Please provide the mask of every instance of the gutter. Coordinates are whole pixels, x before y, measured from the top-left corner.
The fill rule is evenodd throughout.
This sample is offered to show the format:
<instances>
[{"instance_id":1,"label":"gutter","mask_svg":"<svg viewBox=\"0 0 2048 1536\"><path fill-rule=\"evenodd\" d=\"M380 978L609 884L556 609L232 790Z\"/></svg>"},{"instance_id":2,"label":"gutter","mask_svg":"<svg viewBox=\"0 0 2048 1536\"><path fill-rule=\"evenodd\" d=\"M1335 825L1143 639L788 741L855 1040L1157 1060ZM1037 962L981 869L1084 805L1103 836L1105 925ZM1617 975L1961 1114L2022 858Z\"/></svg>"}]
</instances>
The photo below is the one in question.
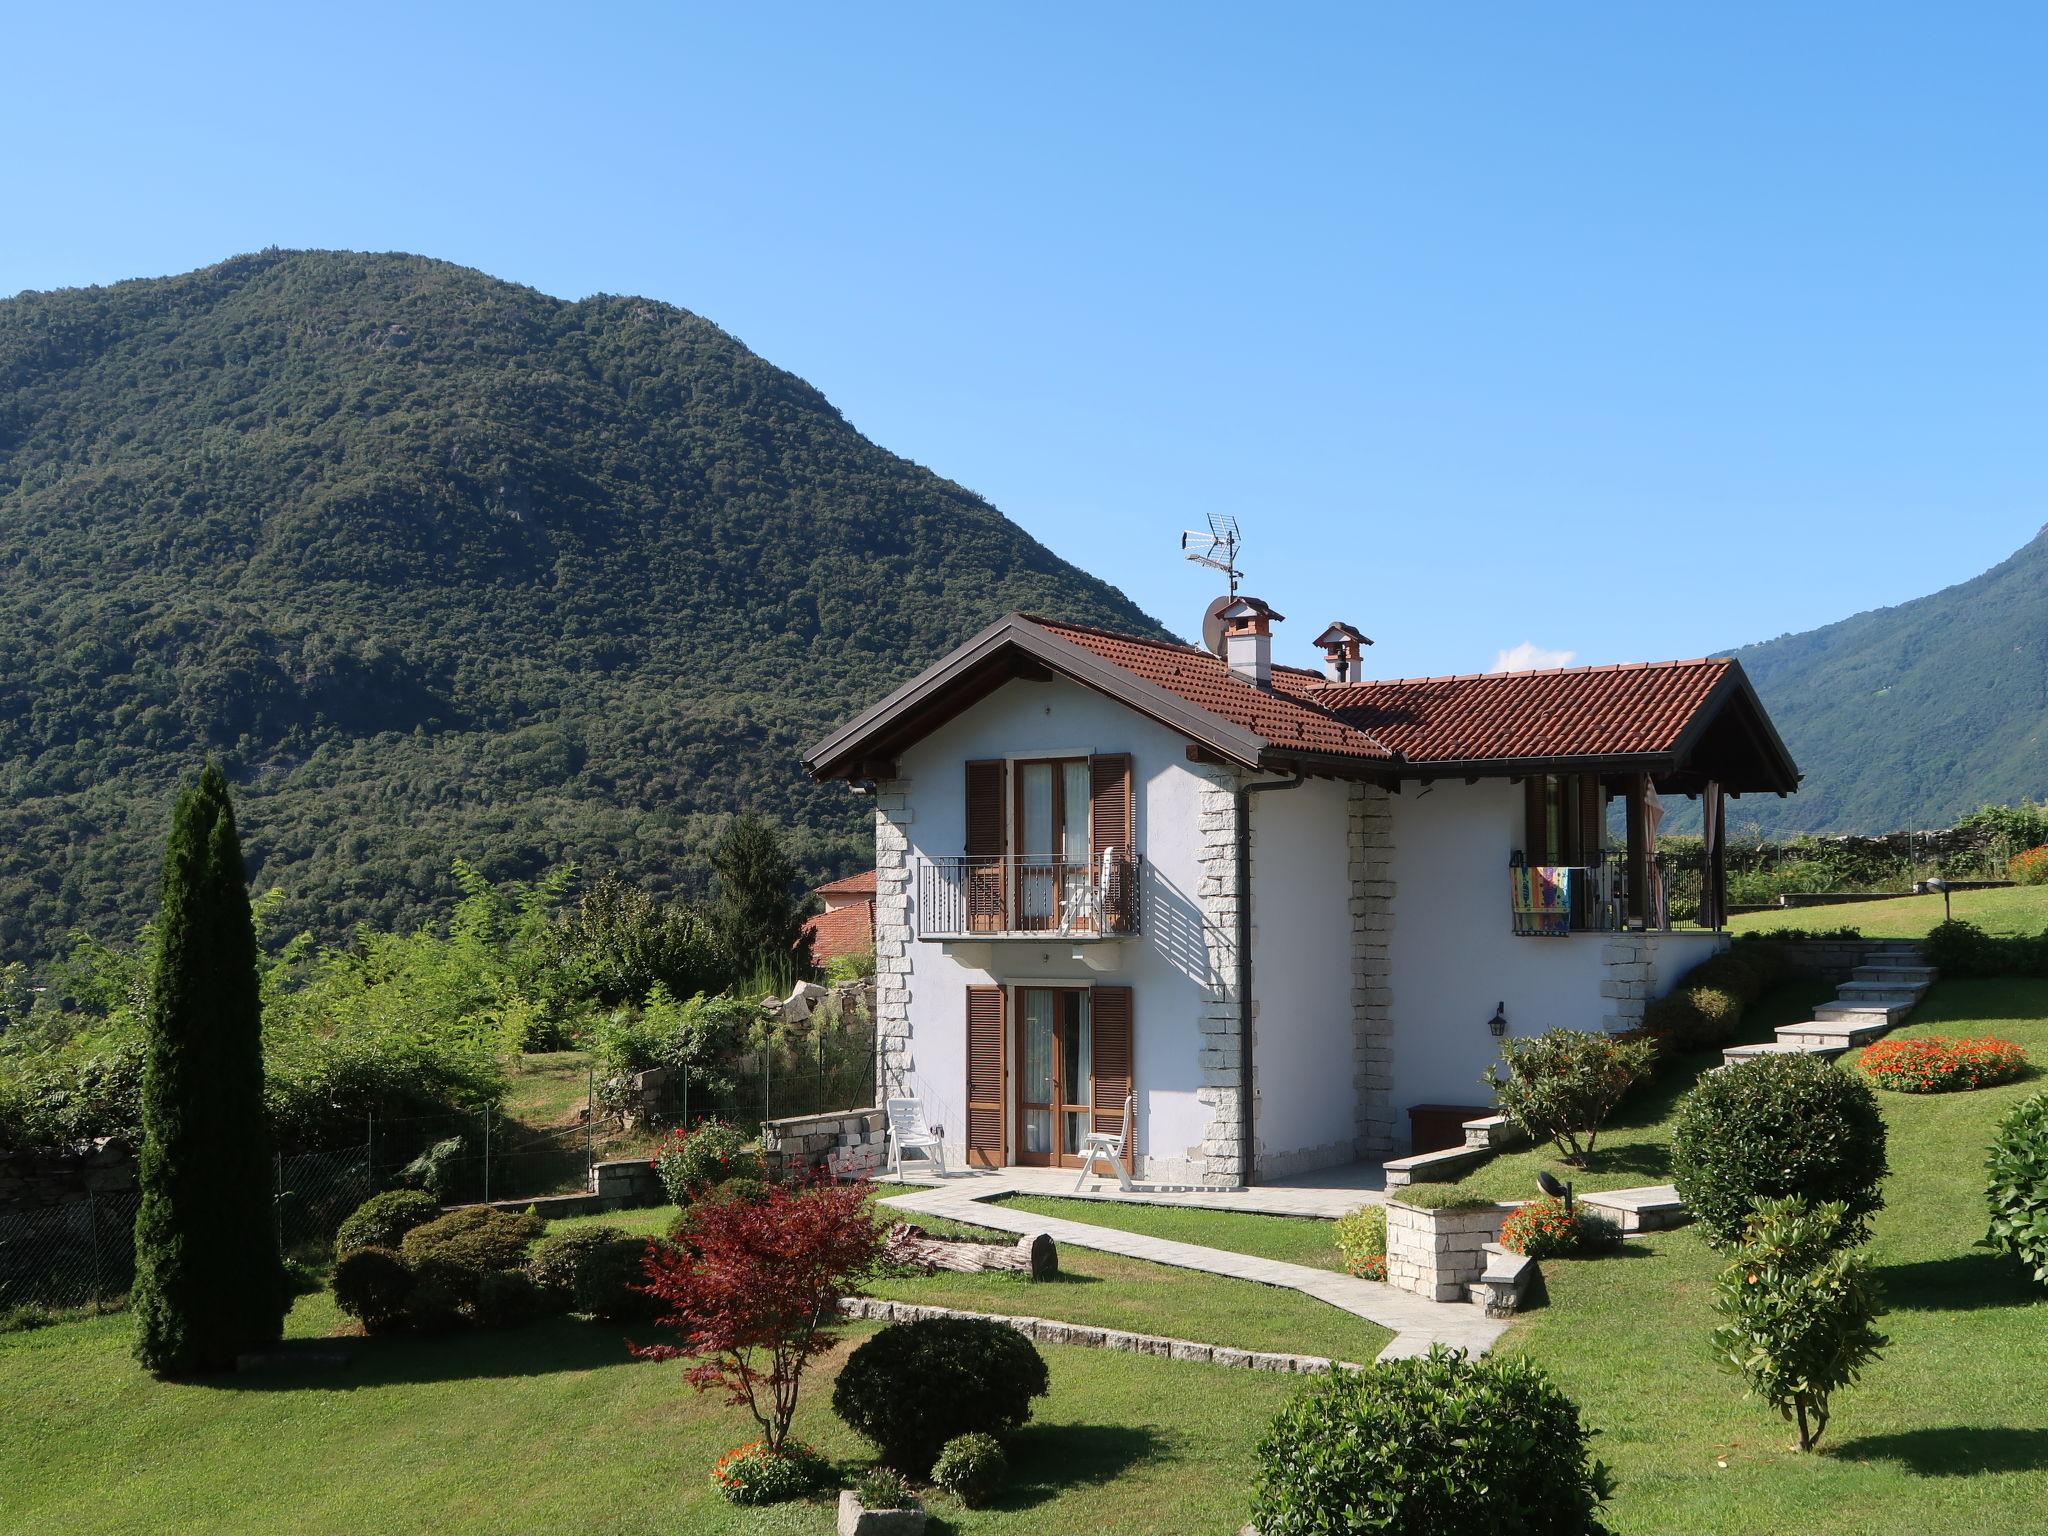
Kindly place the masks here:
<instances>
[{"instance_id":1,"label":"gutter","mask_svg":"<svg viewBox=\"0 0 2048 1536\"><path fill-rule=\"evenodd\" d=\"M1240 784L1235 793L1235 862L1236 868L1238 979L1240 1018L1240 1119L1242 1187L1249 1188L1254 1184L1254 1133L1255 1085L1253 1047L1253 1000L1251 838L1251 797L1254 793L1294 789L1305 781L1299 770L1286 779Z\"/></svg>"}]
</instances>

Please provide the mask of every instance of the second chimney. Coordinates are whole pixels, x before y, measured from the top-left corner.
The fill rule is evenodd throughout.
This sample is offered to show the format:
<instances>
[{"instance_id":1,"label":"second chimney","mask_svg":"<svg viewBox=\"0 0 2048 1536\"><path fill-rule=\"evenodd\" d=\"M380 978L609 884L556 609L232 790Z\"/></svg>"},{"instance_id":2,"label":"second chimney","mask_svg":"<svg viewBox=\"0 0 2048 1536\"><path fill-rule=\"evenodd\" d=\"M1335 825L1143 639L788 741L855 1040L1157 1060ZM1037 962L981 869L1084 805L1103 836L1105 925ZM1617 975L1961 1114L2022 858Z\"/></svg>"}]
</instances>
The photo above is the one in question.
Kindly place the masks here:
<instances>
[{"instance_id":1,"label":"second chimney","mask_svg":"<svg viewBox=\"0 0 2048 1536\"><path fill-rule=\"evenodd\" d=\"M1337 622L1330 625L1314 642L1324 650L1326 677L1337 683L1358 682L1361 678L1362 647L1374 643L1349 623Z\"/></svg>"},{"instance_id":2,"label":"second chimney","mask_svg":"<svg viewBox=\"0 0 2048 1536\"><path fill-rule=\"evenodd\" d=\"M1269 688L1271 684L1271 626L1285 618L1256 597L1239 597L1221 612L1224 623L1224 657L1232 674L1258 687Z\"/></svg>"}]
</instances>

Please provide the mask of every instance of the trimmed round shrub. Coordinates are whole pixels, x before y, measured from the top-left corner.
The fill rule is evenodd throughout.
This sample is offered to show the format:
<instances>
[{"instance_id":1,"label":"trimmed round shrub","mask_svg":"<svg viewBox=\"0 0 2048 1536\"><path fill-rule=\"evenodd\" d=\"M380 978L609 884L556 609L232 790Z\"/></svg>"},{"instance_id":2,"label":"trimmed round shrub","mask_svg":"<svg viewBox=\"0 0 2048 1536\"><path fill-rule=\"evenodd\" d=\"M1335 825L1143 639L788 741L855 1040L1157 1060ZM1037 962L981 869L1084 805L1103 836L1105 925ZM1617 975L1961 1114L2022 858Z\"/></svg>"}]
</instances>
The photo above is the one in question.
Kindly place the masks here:
<instances>
[{"instance_id":1,"label":"trimmed round shrub","mask_svg":"<svg viewBox=\"0 0 2048 1536\"><path fill-rule=\"evenodd\" d=\"M1880 1087L1898 1092L1931 1093L1970 1090L2013 1080L2024 1073L2028 1062L2023 1048L2011 1041L1991 1036L1956 1039L1936 1037L1882 1039L1860 1050L1857 1065Z\"/></svg>"},{"instance_id":2,"label":"trimmed round shrub","mask_svg":"<svg viewBox=\"0 0 2048 1536\"><path fill-rule=\"evenodd\" d=\"M926 1476L946 1442L968 1432L1002 1435L1029 1421L1032 1399L1046 1394L1049 1383L1045 1362L1030 1340L1002 1323L979 1319L939 1318L889 1325L854 1350L836 1381L831 1405L842 1421L876 1446L887 1463L914 1479Z\"/></svg>"},{"instance_id":3,"label":"trimmed round shrub","mask_svg":"<svg viewBox=\"0 0 2048 1536\"><path fill-rule=\"evenodd\" d=\"M530 1321L547 1309L548 1299L531 1275L521 1270L487 1271L478 1282L472 1308L477 1324L486 1328L504 1328L520 1326Z\"/></svg>"},{"instance_id":4,"label":"trimmed round shrub","mask_svg":"<svg viewBox=\"0 0 2048 1536\"><path fill-rule=\"evenodd\" d=\"M1641 1028L1660 1041L1668 1052L1683 1053L1719 1047L1732 1039L1740 1026L1744 1005L1739 995L1719 987L1691 985L1690 980L1671 993L1646 1005Z\"/></svg>"},{"instance_id":5,"label":"trimmed round shrub","mask_svg":"<svg viewBox=\"0 0 2048 1536\"><path fill-rule=\"evenodd\" d=\"M338 1308L361 1323L367 1333L377 1334L389 1331L404 1321L416 1278L397 1252L387 1247L365 1246L346 1251L337 1261L332 1274L332 1287Z\"/></svg>"},{"instance_id":6,"label":"trimmed round shrub","mask_svg":"<svg viewBox=\"0 0 2048 1536\"><path fill-rule=\"evenodd\" d=\"M1867 1239L1870 1217L1885 1205L1880 1187L1887 1170L1885 1125L1870 1085L1819 1057L1787 1054L1758 1057L1703 1076L1678 1104L1672 1154L1674 1184L1713 1247L1725 1247L1740 1240L1754 1201L1795 1196L1810 1202L1840 1202L1845 1206L1843 1241L1853 1244Z\"/></svg>"},{"instance_id":7,"label":"trimmed round shrub","mask_svg":"<svg viewBox=\"0 0 2048 1536\"><path fill-rule=\"evenodd\" d=\"M572 1295L572 1308L605 1323L625 1323L652 1319L661 1305L642 1288L648 1282L644 1263L653 1240L624 1234L586 1251L578 1265Z\"/></svg>"},{"instance_id":8,"label":"trimmed round shrub","mask_svg":"<svg viewBox=\"0 0 2048 1536\"><path fill-rule=\"evenodd\" d=\"M430 1258L410 1266L415 1279L405 1307L405 1322L415 1331L428 1334L445 1332L462 1326L470 1314L482 1276L466 1266L447 1260Z\"/></svg>"},{"instance_id":9,"label":"trimmed round shrub","mask_svg":"<svg viewBox=\"0 0 2048 1536\"><path fill-rule=\"evenodd\" d=\"M514 1213L480 1206L457 1210L415 1227L404 1235L399 1248L406 1261L416 1268L430 1259L462 1267L479 1276L487 1272L521 1267L529 1247L541 1234L544 1222L533 1212Z\"/></svg>"},{"instance_id":10,"label":"trimmed round shrub","mask_svg":"<svg viewBox=\"0 0 2048 1536\"><path fill-rule=\"evenodd\" d=\"M1617 1224L1599 1213L1578 1205L1568 1211L1563 1198L1546 1196L1520 1205L1503 1220L1498 1241L1512 1252L1537 1259L1610 1251L1619 1245L1620 1233Z\"/></svg>"},{"instance_id":11,"label":"trimmed round shrub","mask_svg":"<svg viewBox=\"0 0 2048 1536\"><path fill-rule=\"evenodd\" d=\"M1383 1281L1386 1277L1386 1213L1383 1205L1371 1204L1358 1207L1339 1218L1335 1225L1335 1242L1347 1272L1358 1277Z\"/></svg>"},{"instance_id":12,"label":"trimmed round shrub","mask_svg":"<svg viewBox=\"0 0 2048 1536\"><path fill-rule=\"evenodd\" d=\"M936 1484L954 1494L968 1508L982 1508L1000 1489L1008 1475L1007 1455L1000 1441L986 1433L972 1432L954 1438L944 1445L933 1465L932 1478Z\"/></svg>"},{"instance_id":13,"label":"trimmed round shrub","mask_svg":"<svg viewBox=\"0 0 2048 1536\"><path fill-rule=\"evenodd\" d=\"M441 1216L440 1207L432 1195L420 1190L401 1189L381 1192L366 1200L340 1223L335 1240L335 1252L338 1257L354 1249L369 1248L396 1249L408 1232Z\"/></svg>"},{"instance_id":14,"label":"trimmed round shrub","mask_svg":"<svg viewBox=\"0 0 2048 1536\"><path fill-rule=\"evenodd\" d=\"M762 1165L749 1145L751 1138L737 1126L715 1119L707 1119L691 1130L677 1129L651 1161L669 1197L677 1206L686 1206L707 1188L737 1177L761 1178Z\"/></svg>"},{"instance_id":15,"label":"trimmed round shrub","mask_svg":"<svg viewBox=\"0 0 2048 1536\"><path fill-rule=\"evenodd\" d=\"M1278 1416L1259 1444L1252 1520L1263 1536L1325 1536L1343 1532L1396 1531L1405 1536L1468 1536L1483 1511L1511 1512L1513 1529L1525 1536L1606 1536L1599 1511L1613 1489L1606 1467L1588 1454L1593 1432L1581 1424L1577 1408L1536 1366L1521 1357L1475 1360L1437 1344L1426 1357L1385 1362L1362 1371L1339 1370L1313 1378Z\"/></svg>"},{"instance_id":16,"label":"trimmed round shrub","mask_svg":"<svg viewBox=\"0 0 2048 1536\"><path fill-rule=\"evenodd\" d=\"M527 1271L554 1305L568 1307L573 1303L577 1276L586 1256L627 1236L620 1228L604 1225L595 1225L547 1235L534 1246L527 1263Z\"/></svg>"},{"instance_id":17,"label":"trimmed round shrub","mask_svg":"<svg viewBox=\"0 0 2048 1536\"><path fill-rule=\"evenodd\" d=\"M2036 1281L2048 1286L2048 1092L2021 1101L1999 1123L1987 1165L1987 1200L1990 1216L1987 1246L2016 1258L2026 1265Z\"/></svg>"},{"instance_id":18,"label":"trimmed round shrub","mask_svg":"<svg viewBox=\"0 0 2048 1536\"><path fill-rule=\"evenodd\" d=\"M780 1502L803 1497L822 1484L831 1473L830 1464L810 1446L788 1439L779 1450L772 1450L759 1440L727 1451L714 1466L710 1477L717 1490L732 1503L750 1506Z\"/></svg>"}]
</instances>

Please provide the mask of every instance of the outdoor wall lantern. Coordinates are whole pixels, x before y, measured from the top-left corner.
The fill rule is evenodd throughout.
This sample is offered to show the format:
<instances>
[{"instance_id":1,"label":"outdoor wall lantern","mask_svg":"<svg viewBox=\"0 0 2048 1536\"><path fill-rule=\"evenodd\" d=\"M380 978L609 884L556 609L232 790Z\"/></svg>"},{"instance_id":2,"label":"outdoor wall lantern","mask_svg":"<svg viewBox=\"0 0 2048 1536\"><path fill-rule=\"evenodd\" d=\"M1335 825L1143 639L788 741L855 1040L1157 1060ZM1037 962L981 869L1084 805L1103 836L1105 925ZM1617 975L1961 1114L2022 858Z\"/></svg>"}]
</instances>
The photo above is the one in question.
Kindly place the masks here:
<instances>
[{"instance_id":1,"label":"outdoor wall lantern","mask_svg":"<svg viewBox=\"0 0 2048 1536\"><path fill-rule=\"evenodd\" d=\"M1507 1022L1504 1012L1504 1001L1498 1003L1492 1016L1488 1021L1487 1026L1491 1035L1496 1038L1504 1037L1508 1029Z\"/></svg>"}]
</instances>

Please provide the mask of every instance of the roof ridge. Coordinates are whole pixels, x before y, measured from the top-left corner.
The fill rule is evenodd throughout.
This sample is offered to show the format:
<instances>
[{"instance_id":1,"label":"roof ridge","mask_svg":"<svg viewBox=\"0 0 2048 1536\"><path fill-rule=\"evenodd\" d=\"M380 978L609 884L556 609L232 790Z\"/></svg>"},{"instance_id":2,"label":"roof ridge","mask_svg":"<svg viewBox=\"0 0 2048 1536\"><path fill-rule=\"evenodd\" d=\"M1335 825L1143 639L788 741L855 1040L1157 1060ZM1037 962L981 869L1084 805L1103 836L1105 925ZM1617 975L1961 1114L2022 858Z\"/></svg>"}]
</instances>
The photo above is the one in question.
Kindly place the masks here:
<instances>
[{"instance_id":1,"label":"roof ridge","mask_svg":"<svg viewBox=\"0 0 2048 1536\"><path fill-rule=\"evenodd\" d=\"M1332 693L1400 685L1566 675L1586 675L1609 672L1639 671L1707 665L1726 666L1735 659L1726 657L1697 657L1659 661L1641 661L1503 671L1379 678L1331 685L1319 692Z\"/></svg>"},{"instance_id":2,"label":"roof ridge","mask_svg":"<svg viewBox=\"0 0 2048 1536\"><path fill-rule=\"evenodd\" d=\"M1205 647L1187 643L1162 641L1096 626L1019 611L1018 617L1044 628L1089 634L1126 643L1145 646L1226 664L1225 659ZM1315 669L1274 662L1271 667L1274 671L1311 679L1323 679L1323 674Z\"/></svg>"}]
</instances>

